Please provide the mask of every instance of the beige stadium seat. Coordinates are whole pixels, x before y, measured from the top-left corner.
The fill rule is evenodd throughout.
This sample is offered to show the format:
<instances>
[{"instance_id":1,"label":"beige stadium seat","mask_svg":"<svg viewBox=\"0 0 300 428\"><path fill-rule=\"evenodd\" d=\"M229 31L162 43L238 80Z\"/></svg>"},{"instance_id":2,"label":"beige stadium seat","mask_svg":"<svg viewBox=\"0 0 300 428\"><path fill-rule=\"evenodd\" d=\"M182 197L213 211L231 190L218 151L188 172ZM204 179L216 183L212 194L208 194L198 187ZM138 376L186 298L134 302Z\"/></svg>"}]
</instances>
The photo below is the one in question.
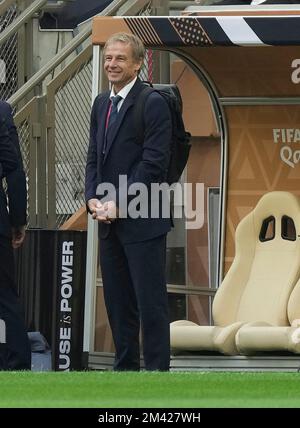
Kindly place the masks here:
<instances>
[{"instance_id":1,"label":"beige stadium seat","mask_svg":"<svg viewBox=\"0 0 300 428\"><path fill-rule=\"evenodd\" d=\"M289 326L278 326L267 323L250 323L241 327L236 336L236 343L239 353L245 355L252 355L263 352L285 351L300 354L300 348L300 281L299 279L289 298L287 310L289 322Z\"/></svg>"},{"instance_id":2,"label":"beige stadium seat","mask_svg":"<svg viewBox=\"0 0 300 428\"><path fill-rule=\"evenodd\" d=\"M266 346L270 349L287 349L295 352L299 351L300 331L300 320L300 281L295 287L300 275L300 213L300 200L292 193L275 191L265 194L259 201L256 207L238 225L235 238L236 252L233 263L214 297L213 312L214 326L200 326L192 322L183 320L171 323L171 347L173 352L188 351L216 351L223 354L234 355L240 353L254 353Z\"/></svg>"}]
</instances>

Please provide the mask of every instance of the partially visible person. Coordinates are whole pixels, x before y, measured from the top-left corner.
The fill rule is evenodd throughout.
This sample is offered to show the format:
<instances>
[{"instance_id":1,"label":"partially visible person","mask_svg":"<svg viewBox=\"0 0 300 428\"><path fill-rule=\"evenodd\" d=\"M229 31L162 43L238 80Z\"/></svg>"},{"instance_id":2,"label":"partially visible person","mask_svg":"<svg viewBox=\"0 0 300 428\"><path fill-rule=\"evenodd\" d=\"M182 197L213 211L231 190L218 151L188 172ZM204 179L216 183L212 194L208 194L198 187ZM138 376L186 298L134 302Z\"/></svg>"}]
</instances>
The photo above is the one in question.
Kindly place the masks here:
<instances>
[{"instance_id":1,"label":"partially visible person","mask_svg":"<svg viewBox=\"0 0 300 428\"><path fill-rule=\"evenodd\" d=\"M0 178L4 177L17 168L19 161L17 153L10 139L7 123L4 117L0 117Z\"/></svg>"},{"instance_id":2,"label":"partially visible person","mask_svg":"<svg viewBox=\"0 0 300 428\"><path fill-rule=\"evenodd\" d=\"M31 352L22 312L18 299L15 281L13 249L19 248L23 243L25 236L27 194L26 189L26 181L16 128L14 124L11 107L5 101L0 101L0 121L1 125L0 138L0 160L2 169L0 188L0 318L5 324L5 343L0 343L0 370L22 370L31 369ZM8 190L4 191L3 180L5 176Z\"/></svg>"}]
</instances>

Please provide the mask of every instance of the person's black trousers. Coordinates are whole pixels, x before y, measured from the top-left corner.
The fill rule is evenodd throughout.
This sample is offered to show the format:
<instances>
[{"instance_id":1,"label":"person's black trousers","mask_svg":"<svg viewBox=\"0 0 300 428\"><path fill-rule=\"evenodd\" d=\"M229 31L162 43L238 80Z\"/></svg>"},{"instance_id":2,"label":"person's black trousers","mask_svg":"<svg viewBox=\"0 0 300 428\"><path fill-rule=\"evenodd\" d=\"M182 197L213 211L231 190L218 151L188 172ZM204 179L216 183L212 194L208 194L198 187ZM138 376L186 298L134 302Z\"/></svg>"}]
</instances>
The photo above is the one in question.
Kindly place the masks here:
<instances>
[{"instance_id":1,"label":"person's black trousers","mask_svg":"<svg viewBox=\"0 0 300 428\"><path fill-rule=\"evenodd\" d=\"M0 343L0 370L31 370L31 353L30 344L26 330L22 312L15 287L14 272L14 257L10 239L0 236L0 319L4 321L6 333L6 343Z\"/></svg>"},{"instance_id":2,"label":"person's black trousers","mask_svg":"<svg viewBox=\"0 0 300 428\"><path fill-rule=\"evenodd\" d=\"M140 370L139 332L141 323L144 360L146 370L158 370L165 371L169 370L170 358L170 336L168 302L166 284L166 234L147 241L125 244L121 244L112 227L109 238L100 240L100 262L102 273L105 303L116 349L114 370Z\"/></svg>"}]
</instances>

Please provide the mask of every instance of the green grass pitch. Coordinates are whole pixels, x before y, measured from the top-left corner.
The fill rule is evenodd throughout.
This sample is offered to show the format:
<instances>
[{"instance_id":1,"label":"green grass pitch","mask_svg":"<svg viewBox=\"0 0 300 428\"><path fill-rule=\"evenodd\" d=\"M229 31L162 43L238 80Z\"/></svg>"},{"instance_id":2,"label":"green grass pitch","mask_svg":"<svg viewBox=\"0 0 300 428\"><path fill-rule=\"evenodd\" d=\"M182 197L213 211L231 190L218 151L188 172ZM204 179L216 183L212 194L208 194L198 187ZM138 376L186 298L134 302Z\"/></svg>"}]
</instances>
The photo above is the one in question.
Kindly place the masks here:
<instances>
[{"instance_id":1,"label":"green grass pitch","mask_svg":"<svg viewBox=\"0 0 300 428\"><path fill-rule=\"evenodd\" d=\"M172 372L168 373L150 372L133 373L129 372L102 372L90 371L83 372L0 372L0 382L1 386L0 407L84 407L107 408L186 408L193 407L197 408L212 407L300 407L300 373L288 373L268 372L262 373L238 372Z\"/></svg>"}]
</instances>

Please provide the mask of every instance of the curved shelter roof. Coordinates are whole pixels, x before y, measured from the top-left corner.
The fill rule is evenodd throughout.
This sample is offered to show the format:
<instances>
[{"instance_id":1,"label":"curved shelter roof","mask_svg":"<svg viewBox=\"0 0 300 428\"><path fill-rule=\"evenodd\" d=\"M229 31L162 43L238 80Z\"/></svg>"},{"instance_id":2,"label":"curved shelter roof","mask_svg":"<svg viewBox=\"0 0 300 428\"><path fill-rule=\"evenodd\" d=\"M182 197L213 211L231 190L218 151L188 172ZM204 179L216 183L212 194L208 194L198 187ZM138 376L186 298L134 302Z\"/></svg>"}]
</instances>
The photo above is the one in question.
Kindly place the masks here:
<instances>
[{"instance_id":1,"label":"curved shelter roof","mask_svg":"<svg viewBox=\"0 0 300 428\"><path fill-rule=\"evenodd\" d=\"M300 5L266 5L264 6L232 6L188 7L182 16L171 17L147 17L143 16L135 17L98 17L94 18L93 39L93 44L103 44L109 35L120 30L132 32L138 35L146 45L165 46L234 46L295 45L300 45Z\"/></svg>"}]
</instances>

